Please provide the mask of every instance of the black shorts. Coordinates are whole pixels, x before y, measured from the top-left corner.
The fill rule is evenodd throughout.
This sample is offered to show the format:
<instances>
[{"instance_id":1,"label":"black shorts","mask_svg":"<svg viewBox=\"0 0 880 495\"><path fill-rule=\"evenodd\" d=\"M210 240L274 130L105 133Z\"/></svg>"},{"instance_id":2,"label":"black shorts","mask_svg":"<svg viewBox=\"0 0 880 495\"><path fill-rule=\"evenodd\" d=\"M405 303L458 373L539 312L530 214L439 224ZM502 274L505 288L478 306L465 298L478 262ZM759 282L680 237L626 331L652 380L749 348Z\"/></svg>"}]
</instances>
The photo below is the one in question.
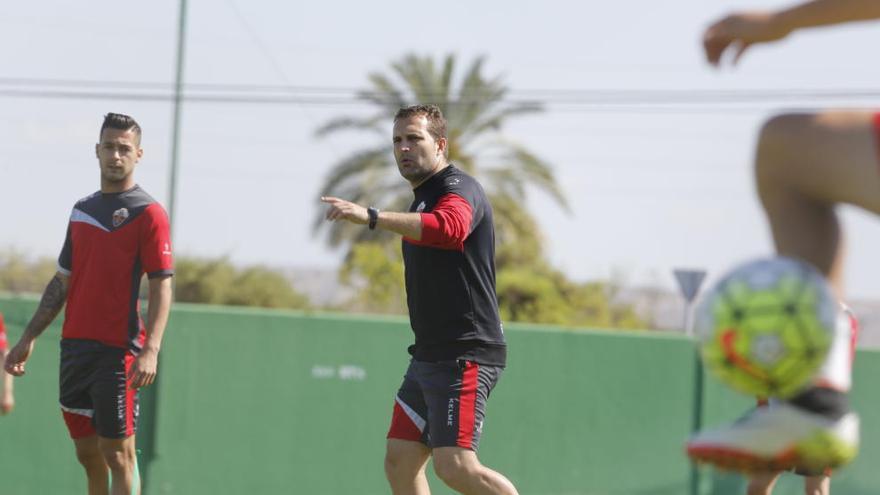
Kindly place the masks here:
<instances>
[{"instance_id":1,"label":"black shorts","mask_svg":"<svg viewBox=\"0 0 880 495\"><path fill-rule=\"evenodd\" d=\"M96 341L73 339L62 339L61 344L60 381L60 403L65 422L72 438L76 439L94 435L114 439L127 438L136 432L138 412L138 391L128 387L127 374L136 357L126 349L108 346Z\"/></svg>"},{"instance_id":2,"label":"black shorts","mask_svg":"<svg viewBox=\"0 0 880 495\"><path fill-rule=\"evenodd\" d=\"M419 441L431 448L455 446L476 451L479 443L485 412L486 401L498 381L503 367L482 365L464 360L436 362L425 362L412 360L396 397L391 424L387 438Z\"/></svg>"}]
</instances>

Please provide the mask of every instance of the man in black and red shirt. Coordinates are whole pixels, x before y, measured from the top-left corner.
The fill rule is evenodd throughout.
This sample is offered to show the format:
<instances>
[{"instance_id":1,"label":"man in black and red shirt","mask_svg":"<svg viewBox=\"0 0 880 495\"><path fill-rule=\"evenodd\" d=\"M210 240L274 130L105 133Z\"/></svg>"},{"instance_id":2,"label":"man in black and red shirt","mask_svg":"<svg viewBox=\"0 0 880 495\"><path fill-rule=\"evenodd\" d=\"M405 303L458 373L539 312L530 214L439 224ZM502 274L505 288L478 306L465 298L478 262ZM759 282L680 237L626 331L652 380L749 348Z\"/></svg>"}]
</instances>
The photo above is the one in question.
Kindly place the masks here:
<instances>
[{"instance_id":1,"label":"man in black and red shirt","mask_svg":"<svg viewBox=\"0 0 880 495\"><path fill-rule=\"evenodd\" d=\"M402 108L395 117L393 134L394 154L400 174L412 185L415 197L408 212L387 212L329 196L321 199L329 205L327 220L344 220L402 234L407 300L415 342L409 349L412 359L396 398L386 449L385 470L394 495L429 493L424 467L432 456L435 472L448 486L464 494L517 494L515 487L506 477L482 465L476 455L487 399L506 363L506 348L495 290L494 240L493 211L478 181L447 162L446 122L440 110L431 104Z\"/></svg>"},{"instance_id":2,"label":"man in black and red shirt","mask_svg":"<svg viewBox=\"0 0 880 495\"><path fill-rule=\"evenodd\" d=\"M171 303L171 278L173 271L169 222L164 209L134 182L133 171L142 155L140 127L130 116L110 113L105 117L96 149L100 167L101 189L76 203L70 217L65 242L58 261L58 271L47 287L35 313L16 346L9 352L5 367L9 373L21 377L36 340L66 303L61 345L60 400L63 416L75 445L77 457L87 473L89 495L107 493L108 484L114 495L140 493L135 452L135 436L138 412L138 388L152 383L156 377L158 355ZM145 272L149 279L149 306L146 324L141 320L138 293L141 280Z\"/></svg>"}]
</instances>

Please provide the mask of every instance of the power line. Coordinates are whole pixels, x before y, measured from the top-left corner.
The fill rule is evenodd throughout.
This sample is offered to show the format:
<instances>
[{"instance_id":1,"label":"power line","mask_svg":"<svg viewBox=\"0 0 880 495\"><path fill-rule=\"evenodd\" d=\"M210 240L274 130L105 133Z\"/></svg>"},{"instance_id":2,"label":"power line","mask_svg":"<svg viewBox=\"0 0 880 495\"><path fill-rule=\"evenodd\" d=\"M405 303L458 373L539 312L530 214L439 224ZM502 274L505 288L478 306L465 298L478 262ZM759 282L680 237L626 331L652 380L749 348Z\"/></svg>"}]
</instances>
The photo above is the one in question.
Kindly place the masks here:
<instances>
[{"instance_id":1,"label":"power line","mask_svg":"<svg viewBox=\"0 0 880 495\"><path fill-rule=\"evenodd\" d=\"M116 81L46 78L22 78L0 77L0 86L6 85L15 86L40 86L55 87L59 86L78 87L91 87L115 89L123 88L149 90L171 90L175 85L171 82L141 81ZM185 83L184 87L191 90L218 91L236 91L249 92L272 91L320 92L349 94L355 92L356 88L342 87L330 87L283 85L251 84L216 83Z\"/></svg>"},{"instance_id":2,"label":"power line","mask_svg":"<svg viewBox=\"0 0 880 495\"><path fill-rule=\"evenodd\" d=\"M519 98L530 97L571 99L598 98L638 98L675 100L686 99L730 99L831 98L880 98L880 90L873 88L812 88L744 89L737 90L675 89L614 89L592 88L579 89L573 88L532 88L528 89L511 89L507 92ZM187 91L265 93L316 93L354 95L362 94L377 95L383 93L363 88L335 86L320 86L218 83L186 83L184 87ZM0 86L88 87L110 89L172 90L174 85L170 82L85 80L76 79L0 77Z\"/></svg>"},{"instance_id":3,"label":"power line","mask_svg":"<svg viewBox=\"0 0 880 495\"><path fill-rule=\"evenodd\" d=\"M873 88L824 88L820 89L798 88L719 90L709 89L656 89L550 88L533 88L529 89L511 89L506 92L517 99L523 98L558 99L567 100L614 99L623 98L635 100L641 99L670 101L689 100L754 100L758 99L861 98L880 98L880 90ZM380 95L385 93L363 88L335 86L321 86L215 83L186 83L183 88L188 91L215 92L270 93L356 95ZM0 86L27 87L60 87L116 89L171 90L174 86L171 82L86 80L74 79L0 77ZM431 96L446 96L444 93Z\"/></svg>"},{"instance_id":4,"label":"power line","mask_svg":"<svg viewBox=\"0 0 880 495\"><path fill-rule=\"evenodd\" d=\"M4 97L97 100L161 101L169 102L174 100L174 95L170 93L147 93L91 91L9 89L0 88L0 96ZM185 102L200 103L284 104L343 105L362 102L354 98L346 97L327 98L303 96L285 96L281 95L273 96L222 94L213 95L207 94L184 94L182 98Z\"/></svg>"},{"instance_id":5,"label":"power line","mask_svg":"<svg viewBox=\"0 0 880 495\"><path fill-rule=\"evenodd\" d=\"M824 103L880 101L880 90L855 88L812 89L793 88L789 89L708 90L702 89L647 90L643 89L537 89L509 90L500 102L511 106L537 105L565 111L598 111L613 112L630 110L667 112L674 111L752 111L761 109L760 105L804 103L815 106ZM343 87L212 83L188 83L183 86L183 100L193 103L231 104L291 104L305 106L325 106L371 104L367 99L381 97L384 93L374 90ZM174 101L173 85L169 83L138 81L112 81L18 78L0 78L0 97L14 98L84 99L146 101ZM449 104L469 104L481 100L477 97L470 99L466 97L457 99ZM438 99L448 96L437 94Z\"/></svg>"}]
</instances>

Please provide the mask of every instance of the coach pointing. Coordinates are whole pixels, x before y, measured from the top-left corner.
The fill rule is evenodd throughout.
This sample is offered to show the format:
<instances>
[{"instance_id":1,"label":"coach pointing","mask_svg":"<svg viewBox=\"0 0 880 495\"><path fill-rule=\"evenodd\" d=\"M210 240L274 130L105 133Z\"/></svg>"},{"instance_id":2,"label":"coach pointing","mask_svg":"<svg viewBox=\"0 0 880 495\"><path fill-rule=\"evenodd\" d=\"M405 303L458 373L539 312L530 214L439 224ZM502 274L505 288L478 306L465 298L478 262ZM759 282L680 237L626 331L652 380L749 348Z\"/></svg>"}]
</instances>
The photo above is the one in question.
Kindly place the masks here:
<instances>
[{"instance_id":1,"label":"coach pointing","mask_svg":"<svg viewBox=\"0 0 880 495\"><path fill-rule=\"evenodd\" d=\"M508 478L482 465L476 456L487 400L506 363L506 348L495 291L493 211L479 182L447 162L446 122L438 106L418 105L400 109L394 119L393 149L399 172L413 186L414 198L408 212L387 212L332 197L320 198L329 205L325 218L332 221L343 220L401 234L407 299L415 343L408 348L412 358L396 397L386 446L385 471L394 495L429 495L425 466L432 455L435 473L452 489L467 494L518 494Z\"/></svg>"}]
</instances>

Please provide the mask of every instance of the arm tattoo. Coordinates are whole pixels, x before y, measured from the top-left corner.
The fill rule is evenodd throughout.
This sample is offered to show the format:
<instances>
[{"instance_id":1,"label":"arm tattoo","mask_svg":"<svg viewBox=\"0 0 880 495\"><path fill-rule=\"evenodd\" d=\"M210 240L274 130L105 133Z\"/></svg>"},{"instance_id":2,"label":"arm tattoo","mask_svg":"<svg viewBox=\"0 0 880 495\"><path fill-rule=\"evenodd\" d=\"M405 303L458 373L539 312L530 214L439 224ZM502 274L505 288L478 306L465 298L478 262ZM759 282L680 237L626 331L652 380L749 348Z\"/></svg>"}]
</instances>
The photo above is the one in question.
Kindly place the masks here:
<instances>
[{"instance_id":1,"label":"arm tattoo","mask_svg":"<svg viewBox=\"0 0 880 495\"><path fill-rule=\"evenodd\" d=\"M66 302L67 288L60 278L56 275L49 283L44 292L38 307L34 315L26 328L25 333L29 335L33 338L37 337L50 325Z\"/></svg>"}]
</instances>

